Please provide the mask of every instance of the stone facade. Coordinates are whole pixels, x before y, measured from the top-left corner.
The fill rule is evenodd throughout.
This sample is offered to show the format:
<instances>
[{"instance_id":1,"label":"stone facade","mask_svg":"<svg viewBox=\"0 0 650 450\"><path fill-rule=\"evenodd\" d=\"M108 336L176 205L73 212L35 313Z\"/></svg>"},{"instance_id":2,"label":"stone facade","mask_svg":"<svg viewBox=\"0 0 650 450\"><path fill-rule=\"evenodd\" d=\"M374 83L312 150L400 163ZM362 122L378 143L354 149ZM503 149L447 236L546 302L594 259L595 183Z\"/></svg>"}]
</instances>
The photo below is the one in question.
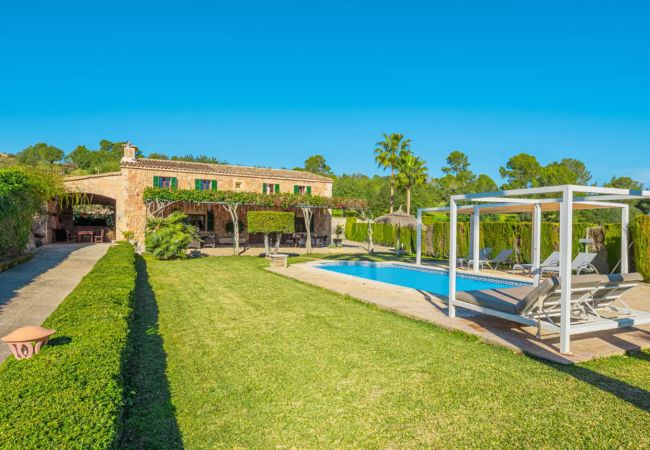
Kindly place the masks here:
<instances>
[{"instance_id":1,"label":"stone facade","mask_svg":"<svg viewBox=\"0 0 650 450\"><path fill-rule=\"evenodd\" d=\"M137 160L130 156L122 162L121 172L68 178L63 181L69 190L91 194L104 198L113 199L115 208L116 239L123 239L123 231L133 231L138 242L143 242L147 213L143 197L145 188L153 186L155 177L175 177L178 189L195 189L195 180L216 180L218 190L262 192L264 184L273 185L273 190L283 193L293 193L296 186L311 190L311 194L330 198L332 194L332 179L300 171L265 169L240 166L231 166L141 159ZM230 217L223 207L202 205L185 209L186 214L207 214L210 209L214 214L214 233L219 237L227 237L231 235L226 230L226 224L230 221ZM324 235L330 235L331 216L326 209L314 210L314 233ZM239 216L245 222L247 209L242 207ZM296 209L296 215L302 217L301 211ZM245 230L241 237L249 238Z\"/></svg>"}]
</instances>

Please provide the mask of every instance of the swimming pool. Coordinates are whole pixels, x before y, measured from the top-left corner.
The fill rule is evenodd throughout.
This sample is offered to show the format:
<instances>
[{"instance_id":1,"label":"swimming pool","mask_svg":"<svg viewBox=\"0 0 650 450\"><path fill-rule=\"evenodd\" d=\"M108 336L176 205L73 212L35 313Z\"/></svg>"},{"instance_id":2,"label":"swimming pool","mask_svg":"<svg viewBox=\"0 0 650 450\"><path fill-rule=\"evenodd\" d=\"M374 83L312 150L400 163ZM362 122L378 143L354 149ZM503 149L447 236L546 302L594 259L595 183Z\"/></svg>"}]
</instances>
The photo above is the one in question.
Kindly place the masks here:
<instances>
[{"instance_id":1,"label":"swimming pool","mask_svg":"<svg viewBox=\"0 0 650 450\"><path fill-rule=\"evenodd\" d=\"M392 263L386 264L380 264L364 262L338 262L334 263L324 263L316 266L320 269L358 277L397 285L425 291L435 294L448 295L448 289L449 277L447 271L425 268L415 267ZM457 291L464 291L516 287L531 285L527 283L476 275L457 273Z\"/></svg>"}]
</instances>

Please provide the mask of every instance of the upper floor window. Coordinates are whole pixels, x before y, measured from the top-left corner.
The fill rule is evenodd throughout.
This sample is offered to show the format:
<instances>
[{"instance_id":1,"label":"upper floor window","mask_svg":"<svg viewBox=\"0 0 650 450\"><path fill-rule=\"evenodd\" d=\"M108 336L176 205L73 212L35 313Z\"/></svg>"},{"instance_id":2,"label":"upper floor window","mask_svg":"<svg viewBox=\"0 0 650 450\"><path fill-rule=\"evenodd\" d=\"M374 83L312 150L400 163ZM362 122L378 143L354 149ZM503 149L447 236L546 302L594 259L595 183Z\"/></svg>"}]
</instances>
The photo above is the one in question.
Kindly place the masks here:
<instances>
[{"instance_id":1,"label":"upper floor window","mask_svg":"<svg viewBox=\"0 0 650 450\"><path fill-rule=\"evenodd\" d=\"M195 189L198 190L216 190L217 188L217 180L199 179L195 179Z\"/></svg>"},{"instance_id":2,"label":"upper floor window","mask_svg":"<svg viewBox=\"0 0 650 450\"><path fill-rule=\"evenodd\" d=\"M268 194L279 193L280 191L280 186L279 184L269 183L263 183L262 190L263 194Z\"/></svg>"},{"instance_id":3,"label":"upper floor window","mask_svg":"<svg viewBox=\"0 0 650 450\"><path fill-rule=\"evenodd\" d=\"M160 188L168 188L177 189L177 177L157 176L153 176L153 186Z\"/></svg>"},{"instance_id":4,"label":"upper floor window","mask_svg":"<svg viewBox=\"0 0 650 450\"><path fill-rule=\"evenodd\" d=\"M294 194L306 195L310 195L311 193L311 186L299 185L294 185Z\"/></svg>"}]
</instances>

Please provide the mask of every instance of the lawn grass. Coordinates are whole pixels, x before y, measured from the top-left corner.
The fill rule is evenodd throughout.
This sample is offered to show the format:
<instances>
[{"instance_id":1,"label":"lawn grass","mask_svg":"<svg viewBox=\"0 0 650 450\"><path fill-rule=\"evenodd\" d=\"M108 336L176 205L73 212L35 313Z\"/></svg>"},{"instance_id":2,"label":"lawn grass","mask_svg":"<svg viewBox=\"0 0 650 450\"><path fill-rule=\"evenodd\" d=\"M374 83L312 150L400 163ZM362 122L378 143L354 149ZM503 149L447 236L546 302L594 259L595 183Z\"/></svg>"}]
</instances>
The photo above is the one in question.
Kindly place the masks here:
<instances>
[{"instance_id":1,"label":"lawn grass","mask_svg":"<svg viewBox=\"0 0 650 450\"><path fill-rule=\"evenodd\" d=\"M573 367L556 366L494 347L463 334L448 332L426 323L418 322L263 270L265 259L246 257L213 257L182 261L157 261L147 258L140 272L135 331L142 344L142 352L131 364L133 398L126 423L124 447L155 448L175 447L198 448L237 447L475 447L509 448L514 447L650 447L650 354L646 353L591 362Z\"/></svg>"}]
</instances>

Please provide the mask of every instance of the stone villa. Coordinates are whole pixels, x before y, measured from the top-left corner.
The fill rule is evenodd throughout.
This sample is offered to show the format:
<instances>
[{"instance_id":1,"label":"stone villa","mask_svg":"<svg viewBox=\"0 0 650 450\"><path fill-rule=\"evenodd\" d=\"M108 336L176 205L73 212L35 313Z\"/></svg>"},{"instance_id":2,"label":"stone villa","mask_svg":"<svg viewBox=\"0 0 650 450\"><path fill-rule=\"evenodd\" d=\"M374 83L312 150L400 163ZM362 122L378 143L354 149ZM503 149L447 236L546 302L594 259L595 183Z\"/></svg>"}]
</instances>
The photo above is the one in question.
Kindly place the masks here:
<instances>
[{"instance_id":1,"label":"stone villa","mask_svg":"<svg viewBox=\"0 0 650 450\"><path fill-rule=\"evenodd\" d=\"M114 211L114 218L103 229L112 228L116 239L121 240L125 231L132 231L139 242L143 242L147 215L146 205L143 201L143 193L146 187L155 186L182 189L216 189L232 191L306 193L331 198L333 179L303 171L216 164L136 158L136 147L126 144L119 172L65 178L64 185L71 191L88 194L92 204L110 206ZM223 207L216 205L196 205L183 210L202 235L212 235L224 242L233 235L228 230L231 219ZM48 242L65 240L67 234L85 230L100 231L103 226L76 224L71 210L61 210L57 207L51 207L48 222ZM330 235L331 215L327 209L315 209L311 229L317 235ZM261 236L249 235L245 226L247 212L250 208L240 208L239 219L245 225L240 237L251 243L261 242ZM296 232L306 231L301 211L296 209Z\"/></svg>"}]
</instances>

